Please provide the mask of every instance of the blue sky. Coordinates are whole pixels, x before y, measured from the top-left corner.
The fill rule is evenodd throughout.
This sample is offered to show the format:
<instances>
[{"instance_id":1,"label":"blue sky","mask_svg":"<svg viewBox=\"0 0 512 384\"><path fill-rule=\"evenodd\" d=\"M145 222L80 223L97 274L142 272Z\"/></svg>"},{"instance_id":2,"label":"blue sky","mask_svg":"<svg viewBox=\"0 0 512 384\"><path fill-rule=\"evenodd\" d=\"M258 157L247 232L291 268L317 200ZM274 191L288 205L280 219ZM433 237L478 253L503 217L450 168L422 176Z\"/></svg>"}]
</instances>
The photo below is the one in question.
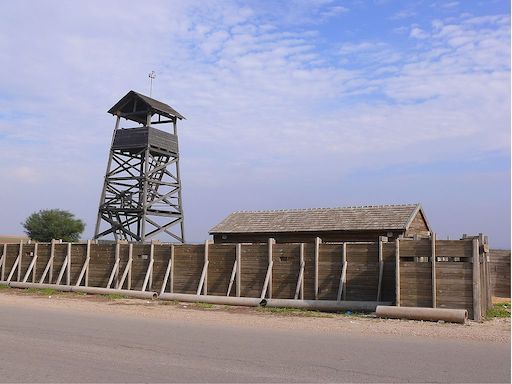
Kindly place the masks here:
<instances>
[{"instance_id":1,"label":"blue sky","mask_svg":"<svg viewBox=\"0 0 512 384\"><path fill-rule=\"evenodd\" d=\"M326 207L351 205L421 203L438 238L457 238L463 233L488 233L492 247L510 247L510 6L508 1L338 1L318 0L314 1L154 1L150 3L134 1L29 1L3 2L0 41L0 141L1 210L0 233L21 234L21 222L34 210L49 208L69 209L87 222L85 237L91 237L114 121L106 111L130 89L149 93L148 72L156 71L153 96L171 105L188 118L179 127L187 239L196 242L206 239L208 230L233 210Z\"/></svg>"}]
</instances>

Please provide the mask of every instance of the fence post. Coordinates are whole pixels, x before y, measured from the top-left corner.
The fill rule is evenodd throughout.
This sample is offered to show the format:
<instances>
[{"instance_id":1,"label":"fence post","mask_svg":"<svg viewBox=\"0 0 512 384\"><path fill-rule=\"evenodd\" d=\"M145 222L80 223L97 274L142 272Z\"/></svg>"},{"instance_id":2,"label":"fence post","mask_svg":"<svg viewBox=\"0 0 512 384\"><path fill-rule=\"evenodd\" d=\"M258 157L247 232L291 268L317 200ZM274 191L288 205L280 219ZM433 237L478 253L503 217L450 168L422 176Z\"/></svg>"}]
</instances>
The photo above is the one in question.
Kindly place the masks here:
<instances>
[{"instance_id":1,"label":"fence post","mask_svg":"<svg viewBox=\"0 0 512 384\"><path fill-rule=\"evenodd\" d=\"M477 238L474 238L473 241L473 319L476 321L482 321L481 310L480 272L479 249L479 242Z\"/></svg>"},{"instance_id":2,"label":"fence post","mask_svg":"<svg viewBox=\"0 0 512 384\"><path fill-rule=\"evenodd\" d=\"M66 281L67 285L71 285L71 257L72 253L71 249L72 247L72 243L68 243L67 254L68 261L67 264L66 277Z\"/></svg>"},{"instance_id":3,"label":"fence post","mask_svg":"<svg viewBox=\"0 0 512 384\"><path fill-rule=\"evenodd\" d=\"M382 290L383 270L384 266L383 257L383 253L382 236L379 236L378 243L378 252L379 270L378 281L377 298L377 302L381 301Z\"/></svg>"},{"instance_id":4,"label":"fence post","mask_svg":"<svg viewBox=\"0 0 512 384\"><path fill-rule=\"evenodd\" d=\"M85 287L88 287L89 285L89 266L91 250L91 240L87 240L87 256L86 254L87 262L87 267L85 271Z\"/></svg>"},{"instance_id":5,"label":"fence post","mask_svg":"<svg viewBox=\"0 0 512 384\"><path fill-rule=\"evenodd\" d=\"M396 301L396 306L400 307L400 261L399 244L399 240L398 237L395 241L395 275L396 275L395 279Z\"/></svg>"},{"instance_id":6,"label":"fence post","mask_svg":"<svg viewBox=\"0 0 512 384\"><path fill-rule=\"evenodd\" d=\"M315 255L314 253L315 261L315 265L314 272L315 270L314 281L314 296L315 300L318 300L319 288L319 255L321 239L317 236L315 239Z\"/></svg>"},{"instance_id":7,"label":"fence post","mask_svg":"<svg viewBox=\"0 0 512 384\"><path fill-rule=\"evenodd\" d=\"M263 299L265 298L265 294L267 294L268 298L271 298L271 294L272 284L271 286L272 274L273 263L272 254L272 246L275 241L273 238L269 238L268 241L268 263L267 270L260 298Z\"/></svg>"},{"instance_id":8,"label":"fence post","mask_svg":"<svg viewBox=\"0 0 512 384\"><path fill-rule=\"evenodd\" d=\"M3 281L4 281L5 275L5 268L7 253L7 244L4 244L3 246L3 250L1 260L1 271L0 280Z\"/></svg>"},{"instance_id":9,"label":"fence post","mask_svg":"<svg viewBox=\"0 0 512 384\"><path fill-rule=\"evenodd\" d=\"M237 243L236 248L236 261L237 265L236 276L236 296L239 297L241 296L241 249L242 245Z\"/></svg>"},{"instance_id":10,"label":"fence post","mask_svg":"<svg viewBox=\"0 0 512 384\"><path fill-rule=\"evenodd\" d=\"M174 291L174 270L175 250L174 245L171 245L171 266L170 285L170 293L173 293Z\"/></svg>"},{"instance_id":11,"label":"fence post","mask_svg":"<svg viewBox=\"0 0 512 384\"><path fill-rule=\"evenodd\" d=\"M432 280L432 302L433 308L437 308L437 290L436 269L436 234L432 232L431 239L431 258Z\"/></svg>"},{"instance_id":12,"label":"fence post","mask_svg":"<svg viewBox=\"0 0 512 384\"><path fill-rule=\"evenodd\" d=\"M20 242L19 257L18 255L19 259L17 274L17 281L20 282L21 282L21 271L22 263L23 245L23 241Z\"/></svg>"}]
</instances>

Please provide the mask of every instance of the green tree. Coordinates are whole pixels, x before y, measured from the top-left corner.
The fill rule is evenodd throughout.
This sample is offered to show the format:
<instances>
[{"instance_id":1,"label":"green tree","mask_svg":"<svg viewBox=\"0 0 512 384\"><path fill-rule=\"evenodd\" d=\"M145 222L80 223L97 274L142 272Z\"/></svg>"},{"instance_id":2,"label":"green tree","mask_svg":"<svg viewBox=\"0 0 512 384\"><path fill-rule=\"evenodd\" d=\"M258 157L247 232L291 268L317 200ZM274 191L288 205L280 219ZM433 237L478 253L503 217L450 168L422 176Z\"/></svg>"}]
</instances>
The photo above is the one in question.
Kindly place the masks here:
<instances>
[{"instance_id":1,"label":"green tree","mask_svg":"<svg viewBox=\"0 0 512 384\"><path fill-rule=\"evenodd\" d=\"M82 220L75 218L73 214L67 211L56 209L52 209L48 210L44 210L31 214L22 225L25 229L26 234L33 240L43 242L48 242L54 239L61 239L67 242L74 242L79 240L80 236L84 230L85 226Z\"/></svg>"}]
</instances>

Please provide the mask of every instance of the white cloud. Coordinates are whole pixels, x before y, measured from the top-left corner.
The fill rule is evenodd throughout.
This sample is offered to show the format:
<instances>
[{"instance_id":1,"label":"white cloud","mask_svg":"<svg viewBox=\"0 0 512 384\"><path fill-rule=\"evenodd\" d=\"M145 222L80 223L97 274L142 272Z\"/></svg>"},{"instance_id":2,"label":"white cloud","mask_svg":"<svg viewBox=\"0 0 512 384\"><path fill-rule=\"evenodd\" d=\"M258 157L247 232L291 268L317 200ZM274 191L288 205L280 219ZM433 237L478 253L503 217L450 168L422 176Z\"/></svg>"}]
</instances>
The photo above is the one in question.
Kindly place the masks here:
<instances>
[{"instance_id":1,"label":"white cloud","mask_svg":"<svg viewBox=\"0 0 512 384\"><path fill-rule=\"evenodd\" d=\"M425 31L418 27L413 27L410 32L410 37L412 37L418 39L425 39L429 37L429 34L425 32Z\"/></svg>"},{"instance_id":2,"label":"white cloud","mask_svg":"<svg viewBox=\"0 0 512 384\"><path fill-rule=\"evenodd\" d=\"M395 166L412 154L418 163L455 158L471 153L509 150L510 54L508 16L474 17L434 21L431 27L415 26L409 32L413 45L406 49L387 41L353 41L340 43L328 52L320 48L326 36L320 36L314 22L302 22L326 13L343 14L332 2L301 3L278 24L259 7L213 2L153 2L150 8L137 2L91 2L90 6L80 8L52 1L28 13L23 4L6 5L4 21L0 27L0 111L9 111L7 119L0 113L0 174L15 182L43 174L40 184L51 175L81 196L89 221L94 216L113 123L105 111L130 89L148 92L147 72L157 70L154 96L172 105L189 119L180 125L183 177L191 215L205 199L205 194L226 194L216 209L231 210L237 188L253 189L255 195L262 194L261 185L274 187L305 178L341 179L358 167ZM196 224L196 233L204 233L206 224ZM17 24L26 14L29 19L22 29ZM121 3L129 12L118 12ZM75 197L63 196L68 203ZM53 193L62 194L57 186Z\"/></svg>"}]
</instances>

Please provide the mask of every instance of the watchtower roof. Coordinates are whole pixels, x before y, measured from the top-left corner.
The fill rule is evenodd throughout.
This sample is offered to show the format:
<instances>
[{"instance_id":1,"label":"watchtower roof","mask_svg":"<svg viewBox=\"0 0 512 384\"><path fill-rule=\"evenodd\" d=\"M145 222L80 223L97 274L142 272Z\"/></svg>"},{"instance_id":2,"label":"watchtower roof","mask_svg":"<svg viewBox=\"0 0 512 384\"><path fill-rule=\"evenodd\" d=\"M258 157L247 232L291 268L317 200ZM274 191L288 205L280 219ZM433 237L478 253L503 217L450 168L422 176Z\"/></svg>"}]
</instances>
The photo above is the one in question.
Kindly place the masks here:
<instances>
[{"instance_id":1,"label":"watchtower roof","mask_svg":"<svg viewBox=\"0 0 512 384\"><path fill-rule=\"evenodd\" d=\"M147 96L131 90L112 107L108 111L108 113L121 116L121 117L144 124L146 121L147 113L163 115L171 119L175 118L182 119L186 118L170 106L162 102Z\"/></svg>"}]
</instances>

